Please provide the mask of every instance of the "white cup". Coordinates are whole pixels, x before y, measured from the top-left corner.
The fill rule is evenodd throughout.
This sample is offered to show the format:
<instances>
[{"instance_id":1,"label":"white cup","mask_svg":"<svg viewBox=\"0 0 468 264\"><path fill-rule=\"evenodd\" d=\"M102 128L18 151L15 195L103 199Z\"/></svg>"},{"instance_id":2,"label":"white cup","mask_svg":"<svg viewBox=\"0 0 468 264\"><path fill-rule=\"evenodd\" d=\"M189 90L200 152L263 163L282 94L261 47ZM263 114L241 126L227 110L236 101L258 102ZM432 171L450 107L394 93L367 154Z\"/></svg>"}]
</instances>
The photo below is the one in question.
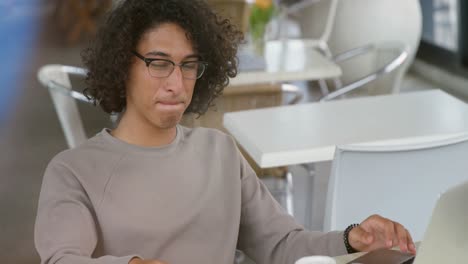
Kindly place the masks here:
<instances>
[{"instance_id":1,"label":"white cup","mask_svg":"<svg viewBox=\"0 0 468 264\"><path fill-rule=\"evenodd\" d=\"M333 258L326 256L307 256L309 257L304 257L296 261L295 264L336 264L336 262Z\"/></svg>"}]
</instances>

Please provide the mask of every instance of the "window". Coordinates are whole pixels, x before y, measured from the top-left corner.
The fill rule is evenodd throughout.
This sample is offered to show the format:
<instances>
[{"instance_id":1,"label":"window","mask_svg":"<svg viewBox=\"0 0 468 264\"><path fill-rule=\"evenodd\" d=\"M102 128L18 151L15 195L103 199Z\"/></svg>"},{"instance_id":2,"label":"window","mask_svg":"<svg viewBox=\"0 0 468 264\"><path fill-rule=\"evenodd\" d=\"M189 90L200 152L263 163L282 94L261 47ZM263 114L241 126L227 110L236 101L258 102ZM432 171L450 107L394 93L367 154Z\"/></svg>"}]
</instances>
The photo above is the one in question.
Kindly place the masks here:
<instances>
[{"instance_id":1,"label":"window","mask_svg":"<svg viewBox=\"0 0 468 264\"><path fill-rule=\"evenodd\" d=\"M423 16L423 31L421 43L417 56L422 59L430 63L435 64L457 74L461 75L468 76L468 27L467 23L468 17L468 2L465 0L420 0Z\"/></svg>"}]
</instances>

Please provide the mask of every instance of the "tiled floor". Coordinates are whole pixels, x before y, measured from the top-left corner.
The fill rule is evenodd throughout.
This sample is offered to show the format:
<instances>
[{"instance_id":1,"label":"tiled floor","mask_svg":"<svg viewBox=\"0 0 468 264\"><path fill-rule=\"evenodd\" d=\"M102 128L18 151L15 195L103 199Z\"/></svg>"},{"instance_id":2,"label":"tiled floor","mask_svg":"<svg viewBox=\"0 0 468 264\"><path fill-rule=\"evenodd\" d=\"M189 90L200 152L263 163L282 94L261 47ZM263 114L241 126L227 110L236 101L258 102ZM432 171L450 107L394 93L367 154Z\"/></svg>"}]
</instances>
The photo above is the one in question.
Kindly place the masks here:
<instances>
[{"instance_id":1,"label":"tiled floor","mask_svg":"<svg viewBox=\"0 0 468 264\"><path fill-rule=\"evenodd\" d=\"M41 65L52 63L80 65L80 50L84 47L83 43L72 46L63 45L62 33L56 30L49 18L50 10L33 5L19 10L13 7L12 1L0 2L0 15L4 14L1 10L9 10L0 20L0 35L5 36L12 32L16 32L0 45L2 63L0 63L0 150L0 207L2 214L0 218L0 255L3 263L38 263L38 257L35 251L33 241L33 226L36 213L36 205L42 179L42 174L49 160L57 153L67 147L50 98L46 89L40 86L36 78L36 72ZM406 77L402 91L438 88L411 74ZM86 124L89 136L98 131L105 117L94 114L86 114ZM297 187L296 194L297 215L299 220L304 217L300 212L305 205L304 191ZM303 173L295 177L296 186L305 186ZM83 111L91 113L94 109L90 107L82 107ZM32 1L18 1L26 5Z\"/></svg>"}]
</instances>

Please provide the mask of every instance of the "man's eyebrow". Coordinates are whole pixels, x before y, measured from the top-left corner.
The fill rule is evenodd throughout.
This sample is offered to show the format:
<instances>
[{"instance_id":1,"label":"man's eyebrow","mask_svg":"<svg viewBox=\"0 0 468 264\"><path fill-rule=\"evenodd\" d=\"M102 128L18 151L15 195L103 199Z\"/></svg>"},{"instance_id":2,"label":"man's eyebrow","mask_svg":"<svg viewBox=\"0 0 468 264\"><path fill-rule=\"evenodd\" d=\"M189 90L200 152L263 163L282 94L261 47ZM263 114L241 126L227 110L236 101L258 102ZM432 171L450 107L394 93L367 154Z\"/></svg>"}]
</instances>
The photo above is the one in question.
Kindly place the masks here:
<instances>
[{"instance_id":1,"label":"man's eyebrow","mask_svg":"<svg viewBox=\"0 0 468 264\"><path fill-rule=\"evenodd\" d=\"M187 56L186 57L185 55L184 60L193 58L200 59L200 55L196 54L192 54Z\"/></svg>"},{"instance_id":2,"label":"man's eyebrow","mask_svg":"<svg viewBox=\"0 0 468 264\"><path fill-rule=\"evenodd\" d=\"M159 56L168 58L172 57L168 54L163 52L157 51L152 51L145 54L145 56L151 55L149 56ZM200 59L200 56L197 54L191 54L184 57L183 60L195 58L198 59Z\"/></svg>"},{"instance_id":3,"label":"man's eyebrow","mask_svg":"<svg viewBox=\"0 0 468 264\"><path fill-rule=\"evenodd\" d=\"M147 53L146 52L145 56L151 55L152 56L159 56L166 57L170 57L170 55L166 53L158 51L152 51Z\"/></svg>"}]
</instances>

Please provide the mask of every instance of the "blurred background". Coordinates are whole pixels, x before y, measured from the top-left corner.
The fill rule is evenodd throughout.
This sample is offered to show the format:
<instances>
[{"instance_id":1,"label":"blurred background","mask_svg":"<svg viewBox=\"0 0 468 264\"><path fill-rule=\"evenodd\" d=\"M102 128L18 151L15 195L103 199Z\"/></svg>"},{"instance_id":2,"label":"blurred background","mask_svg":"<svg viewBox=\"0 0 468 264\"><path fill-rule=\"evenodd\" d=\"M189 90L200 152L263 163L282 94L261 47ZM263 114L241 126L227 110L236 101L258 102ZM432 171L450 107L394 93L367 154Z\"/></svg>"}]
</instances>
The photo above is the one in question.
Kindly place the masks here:
<instances>
[{"instance_id":1,"label":"blurred background","mask_svg":"<svg viewBox=\"0 0 468 264\"><path fill-rule=\"evenodd\" d=\"M95 33L95 27L116 1L96 0L0 0L0 208L0 257L3 263L39 263L39 258L34 248L33 233L37 202L42 180L42 175L50 159L59 152L68 147L47 88L41 86L37 79L38 68L46 64L58 64L82 66L80 53ZM332 52L338 52L351 46L361 44L369 40L398 38L405 34L417 40L411 62L402 79L400 92L425 89L443 89L465 100L468 96L468 2L463 0L340 0L338 4L334 23L328 43ZM249 40L272 38L279 27L284 27L283 33L288 37L314 37L326 21L321 10L328 8L330 0L322 0L315 4L296 10L281 18L281 4L287 7L302 1L286 1L282 3L271 1L214 0L209 2L221 12L231 17L246 34ZM108 117L90 105L79 104L87 134L91 136L109 124ZM319 100L320 91L315 83L302 82L297 84L307 94L301 103ZM414 27L414 32L402 33L402 24L406 29ZM414 5L417 11L409 11L408 5ZM306 201L299 201L298 206L307 206ZM298 218L303 217L299 209Z\"/></svg>"}]
</instances>

